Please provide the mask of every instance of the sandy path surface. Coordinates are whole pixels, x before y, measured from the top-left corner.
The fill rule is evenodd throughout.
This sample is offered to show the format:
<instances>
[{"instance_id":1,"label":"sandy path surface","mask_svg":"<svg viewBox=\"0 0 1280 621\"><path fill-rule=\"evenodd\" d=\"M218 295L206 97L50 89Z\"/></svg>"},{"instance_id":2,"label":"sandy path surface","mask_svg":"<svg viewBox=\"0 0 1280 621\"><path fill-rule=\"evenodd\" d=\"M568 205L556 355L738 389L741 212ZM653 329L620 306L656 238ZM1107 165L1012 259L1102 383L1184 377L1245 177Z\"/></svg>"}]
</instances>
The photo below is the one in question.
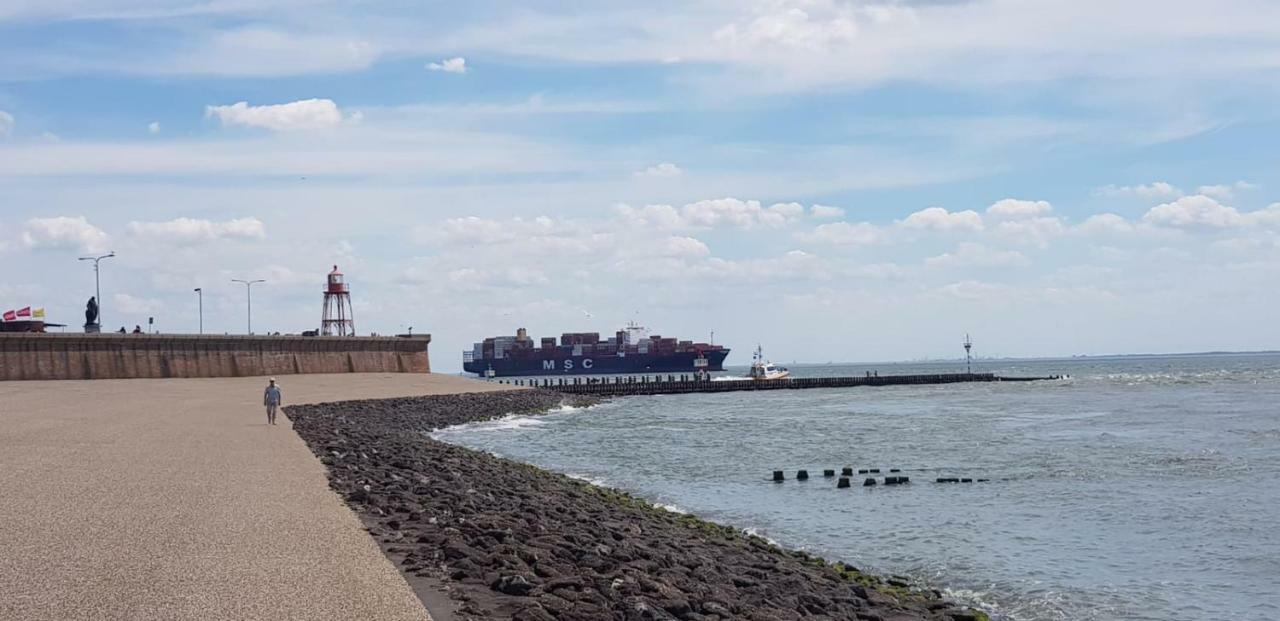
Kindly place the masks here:
<instances>
[{"instance_id":1,"label":"sandy path surface","mask_svg":"<svg viewBox=\"0 0 1280 621\"><path fill-rule=\"evenodd\" d=\"M62 620L83 619L426 619L427 612L351 511L329 489L325 471L281 414L276 427L267 427L261 401L264 378L0 382L0 619ZM449 375L299 375L279 377L287 404L490 390L497 386Z\"/></svg>"}]
</instances>

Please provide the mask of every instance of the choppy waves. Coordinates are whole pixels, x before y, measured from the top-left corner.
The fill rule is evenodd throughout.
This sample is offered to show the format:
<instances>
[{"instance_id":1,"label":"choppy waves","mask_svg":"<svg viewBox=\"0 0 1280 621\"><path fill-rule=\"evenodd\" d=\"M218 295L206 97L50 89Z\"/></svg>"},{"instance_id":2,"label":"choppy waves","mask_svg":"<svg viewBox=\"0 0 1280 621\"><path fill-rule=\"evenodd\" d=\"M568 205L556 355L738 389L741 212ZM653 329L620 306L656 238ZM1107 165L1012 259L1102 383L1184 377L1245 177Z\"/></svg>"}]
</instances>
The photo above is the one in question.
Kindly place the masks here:
<instances>
[{"instance_id":1,"label":"choppy waves","mask_svg":"<svg viewBox=\"0 0 1280 621\"><path fill-rule=\"evenodd\" d=\"M1038 363L996 372L1072 375L1062 382L814 391L624 399L586 411L568 411L530 425L513 420L464 429L446 439L630 491L655 503L766 533L792 546L875 570L909 576L1012 621L1171 619L1185 617L1271 621L1280 607L1280 582L1269 559L1280 558L1280 532L1270 526L1280 509L1280 433L1275 404L1280 403L1280 356L1065 361ZM905 488L835 490L829 481L769 483L770 471L845 467L900 467L914 482ZM990 478L988 483L953 486L929 483L942 475ZM860 369L823 368L824 374L861 373Z\"/></svg>"}]
</instances>

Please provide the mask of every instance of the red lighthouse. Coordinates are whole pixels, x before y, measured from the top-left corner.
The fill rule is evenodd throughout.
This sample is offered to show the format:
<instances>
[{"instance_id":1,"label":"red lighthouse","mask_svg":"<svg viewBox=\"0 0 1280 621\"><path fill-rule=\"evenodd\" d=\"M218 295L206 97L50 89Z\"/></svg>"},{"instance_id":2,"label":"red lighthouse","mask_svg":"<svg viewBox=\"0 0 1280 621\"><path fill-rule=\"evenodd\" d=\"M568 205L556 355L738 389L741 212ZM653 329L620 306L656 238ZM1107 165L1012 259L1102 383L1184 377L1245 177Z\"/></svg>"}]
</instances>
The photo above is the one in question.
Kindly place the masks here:
<instances>
[{"instance_id":1,"label":"red lighthouse","mask_svg":"<svg viewBox=\"0 0 1280 621\"><path fill-rule=\"evenodd\" d=\"M345 283L344 276L335 264L333 271L329 273L324 298L321 332L321 336L355 336L353 313L351 304L349 286Z\"/></svg>"}]
</instances>

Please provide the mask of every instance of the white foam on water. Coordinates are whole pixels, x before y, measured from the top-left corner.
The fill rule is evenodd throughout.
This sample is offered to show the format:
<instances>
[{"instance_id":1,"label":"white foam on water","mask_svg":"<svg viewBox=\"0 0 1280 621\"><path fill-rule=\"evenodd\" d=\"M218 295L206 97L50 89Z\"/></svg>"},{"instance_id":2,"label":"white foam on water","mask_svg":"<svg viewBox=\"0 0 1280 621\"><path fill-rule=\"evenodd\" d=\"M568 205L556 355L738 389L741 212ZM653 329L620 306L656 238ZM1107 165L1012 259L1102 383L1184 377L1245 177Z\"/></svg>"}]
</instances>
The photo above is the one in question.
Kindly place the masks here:
<instances>
[{"instance_id":1,"label":"white foam on water","mask_svg":"<svg viewBox=\"0 0 1280 621\"><path fill-rule=\"evenodd\" d=\"M678 506L673 504L655 503L652 505L656 508L665 510L669 512L683 515L687 515L689 512Z\"/></svg>"},{"instance_id":2,"label":"white foam on water","mask_svg":"<svg viewBox=\"0 0 1280 621\"><path fill-rule=\"evenodd\" d=\"M995 603L988 600L986 592L969 589L959 588L944 588L940 590L947 599L978 608L991 615L1003 615L1002 611Z\"/></svg>"},{"instance_id":3,"label":"white foam on water","mask_svg":"<svg viewBox=\"0 0 1280 621\"><path fill-rule=\"evenodd\" d=\"M437 439L455 433L490 432L536 428L544 426L548 423L536 416L509 414L501 418L452 426L432 433L431 437Z\"/></svg>"},{"instance_id":4,"label":"white foam on water","mask_svg":"<svg viewBox=\"0 0 1280 621\"><path fill-rule=\"evenodd\" d=\"M781 544L777 541L767 536L761 535L757 529L753 527L742 529L745 534L763 539L770 544L776 546L781 547Z\"/></svg>"},{"instance_id":5,"label":"white foam on water","mask_svg":"<svg viewBox=\"0 0 1280 621\"><path fill-rule=\"evenodd\" d=\"M606 479L593 477L575 473L566 473L565 476L573 479L582 481L600 487L606 487L608 484Z\"/></svg>"},{"instance_id":6,"label":"white foam on water","mask_svg":"<svg viewBox=\"0 0 1280 621\"><path fill-rule=\"evenodd\" d=\"M535 428L547 425L549 421L543 419L547 416L558 414L574 412L587 409L587 407L579 407L563 404L536 415L517 414L511 413L499 418L455 425L438 430L429 435L433 438L441 440L440 436L455 432L481 432L504 431Z\"/></svg>"}]
</instances>

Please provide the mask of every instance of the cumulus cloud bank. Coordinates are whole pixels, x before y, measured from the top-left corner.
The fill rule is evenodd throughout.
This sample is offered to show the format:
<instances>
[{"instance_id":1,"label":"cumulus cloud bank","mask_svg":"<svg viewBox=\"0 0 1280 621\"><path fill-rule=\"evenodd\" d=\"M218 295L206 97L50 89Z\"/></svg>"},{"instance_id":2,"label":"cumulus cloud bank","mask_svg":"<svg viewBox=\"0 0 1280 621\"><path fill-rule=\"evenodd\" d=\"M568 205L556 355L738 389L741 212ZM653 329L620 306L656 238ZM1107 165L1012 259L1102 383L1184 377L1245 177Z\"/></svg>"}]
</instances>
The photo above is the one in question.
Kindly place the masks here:
<instances>
[{"instance_id":1,"label":"cumulus cloud bank","mask_svg":"<svg viewBox=\"0 0 1280 621\"><path fill-rule=\"evenodd\" d=\"M164 222L131 222L127 227L130 233L139 236L153 238L160 241L179 241L183 242L206 241L221 239L260 239L266 236L264 224L255 217L218 221L186 218L184 217Z\"/></svg>"},{"instance_id":2,"label":"cumulus cloud bank","mask_svg":"<svg viewBox=\"0 0 1280 621\"><path fill-rule=\"evenodd\" d=\"M901 221L901 226L910 229L942 231L946 232L957 231L964 231L975 232L983 230L984 224L981 215L971 209L957 212L950 212L944 208L938 207L930 207L911 214Z\"/></svg>"},{"instance_id":3,"label":"cumulus cloud bank","mask_svg":"<svg viewBox=\"0 0 1280 621\"><path fill-rule=\"evenodd\" d=\"M635 225L650 226L669 230L688 229L727 228L750 229L761 227L768 228L781 228L805 216L805 207L798 203L779 203L766 207L758 201L725 197L694 202L677 209L669 205L650 205L639 208L622 205L615 206L615 214L624 221Z\"/></svg>"},{"instance_id":4,"label":"cumulus cloud bank","mask_svg":"<svg viewBox=\"0 0 1280 621\"><path fill-rule=\"evenodd\" d=\"M1052 205L1046 201L1033 201L1008 198L998 201L987 208L987 214L996 218L1005 219L1017 219L1044 216L1053 211Z\"/></svg>"},{"instance_id":5,"label":"cumulus cloud bank","mask_svg":"<svg viewBox=\"0 0 1280 621\"><path fill-rule=\"evenodd\" d=\"M336 103L329 99L309 99L280 104L252 106L246 100L229 105L212 105L206 107L206 117L218 119L223 126L242 126L262 128L277 131L313 130L333 127L342 123L343 115Z\"/></svg>"},{"instance_id":6,"label":"cumulus cloud bank","mask_svg":"<svg viewBox=\"0 0 1280 621\"><path fill-rule=\"evenodd\" d=\"M88 222L84 216L69 217L65 216L44 218L34 218L27 221L22 234L23 244L29 248L47 248L66 249L89 252L97 252L105 249L109 237L104 231Z\"/></svg>"}]
</instances>

